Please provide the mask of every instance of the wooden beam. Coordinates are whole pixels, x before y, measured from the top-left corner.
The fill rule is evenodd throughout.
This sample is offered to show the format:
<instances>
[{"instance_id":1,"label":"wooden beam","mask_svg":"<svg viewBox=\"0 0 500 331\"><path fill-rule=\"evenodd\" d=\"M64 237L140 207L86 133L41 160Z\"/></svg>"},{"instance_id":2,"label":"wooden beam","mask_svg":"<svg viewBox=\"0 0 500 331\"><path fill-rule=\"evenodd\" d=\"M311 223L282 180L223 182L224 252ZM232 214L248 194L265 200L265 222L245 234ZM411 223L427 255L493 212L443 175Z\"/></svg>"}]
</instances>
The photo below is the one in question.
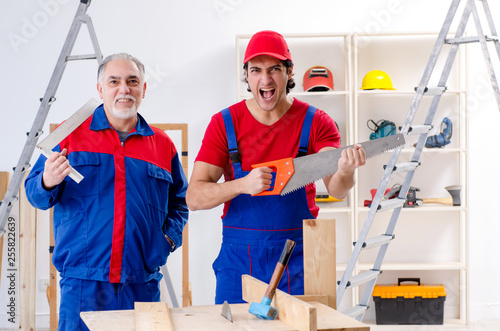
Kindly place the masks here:
<instances>
[{"instance_id":1,"label":"wooden beam","mask_svg":"<svg viewBox=\"0 0 500 331\"><path fill-rule=\"evenodd\" d=\"M136 330L147 331L174 331L174 328L171 315L167 304L163 302L135 302L134 310L135 314L135 322Z\"/></svg>"},{"instance_id":2,"label":"wooden beam","mask_svg":"<svg viewBox=\"0 0 500 331\"><path fill-rule=\"evenodd\" d=\"M36 209L31 205L27 199L24 185L21 185L20 193L19 238L19 246L20 254L19 258L20 264L20 325L22 330L35 330L36 287L36 221Z\"/></svg>"},{"instance_id":3,"label":"wooden beam","mask_svg":"<svg viewBox=\"0 0 500 331\"><path fill-rule=\"evenodd\" d=\"M318 321L318 330L325 331L369 331L371 327L358 321L339 312L328 306L318 302L308 302L312 305L317 309Z\"/></svg>"},{"instance_id":4,"label":"wooden beam","mask_svg":"<svg viewBox=\"0 0 500 331\"><path fill-rule=\"evenodd\" d=\"M50 331L57 331L58 327L57 299L58 287L58 273L52 261L53 251L55 244L54 236L53 219L53 208L50 209L49 234L49 285L46 292L49 305L50 327ZM50 133L59 125L57 124L50 124Z\"/></svg>"},{"instance_id":5,"label":"wooden beam","mask_svg":"<svg viewBox=\"0 0 500 331\"><path fill-rule=\"evenodd\" d=\"M184 307L192 305L192 299L189 278L189 224L186 224L183 233L182 256L182 299ZM164 131L171 130L181 130L181 164L187 179L188 177L188 124L184 123L170 124L165 123L161 124L150 124Z\"/></svg>"},{"instance_id":6,"label":"wooden beam","mask_svg":"<svg viewBox=\"0 0 500 331\"><path fill-rule=\"evenodd\" d=\"M272 304L278 310L278 319L284 322L298 331L317 331L317 313L315 307L284 292L277 289ZM267 284L248 275L242 275L242 295L244 300L250 303L255 302L261 302L268 285Z\"/></svg>"},{"instance_id":7,"label":"wooden beam","mask_svg":"<svg viewBox=\"0 0 500 331\"><path fill-rule=\"evenodd\" d=\"M294 295L294 297L305 302L317 302L321 303L325 305L328 305L328 295L324 294L313 294L309 295Z\"/></svg>"},{"instance_id":8,"label":"wooden beam","mask_svg":"<svg viewBox=\"0 0 500 331\"><path fill-rule=\"evenodd\" d=\"M328 297L328 305L332 308L336 309L336 251L335 228L335 219L312 219L303 221L304 253L304 295L326 294Z\"/></svg>"},{"instance_id":9,"label":"wooden beam","mask_svg":"<svg viewBox=\"0 0 500 331\"><path fill-rule=\"evenodd\" d=\"M50 315L50 330L57 331L58 327L57 301L58 278L58 274L57 270L52 262L53 249L55 245L53 225L53 207L50 210L50 222L49 226L50 228L50 233L49 266L49 285L47 288L47 297L49 305Z\"/></svg>"}]
</instances>

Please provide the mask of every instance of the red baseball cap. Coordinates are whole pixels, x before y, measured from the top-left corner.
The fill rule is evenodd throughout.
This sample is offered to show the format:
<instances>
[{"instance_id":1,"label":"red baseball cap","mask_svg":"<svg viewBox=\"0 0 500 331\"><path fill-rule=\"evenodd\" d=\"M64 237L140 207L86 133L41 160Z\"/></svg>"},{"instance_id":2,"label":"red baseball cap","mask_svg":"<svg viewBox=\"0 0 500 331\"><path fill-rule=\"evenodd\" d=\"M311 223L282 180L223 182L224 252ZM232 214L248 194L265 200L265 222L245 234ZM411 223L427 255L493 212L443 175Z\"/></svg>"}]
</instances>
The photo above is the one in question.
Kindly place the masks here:
<instances>
[{"instance_id":1,"label":"red baseball cap","mask_svg":"<svg viewBox=\"0 0 500 331\"><path fill-rule=\"evenodd\" d=\"M276 32L268 30L264 30L256 33L251 38L246 50L243 63L246 63L253 58L260 55L268 55L276 58L280 60L288 60L292 61L291 55L287 44L283 36Z\"/></svg>"}]
</instances>

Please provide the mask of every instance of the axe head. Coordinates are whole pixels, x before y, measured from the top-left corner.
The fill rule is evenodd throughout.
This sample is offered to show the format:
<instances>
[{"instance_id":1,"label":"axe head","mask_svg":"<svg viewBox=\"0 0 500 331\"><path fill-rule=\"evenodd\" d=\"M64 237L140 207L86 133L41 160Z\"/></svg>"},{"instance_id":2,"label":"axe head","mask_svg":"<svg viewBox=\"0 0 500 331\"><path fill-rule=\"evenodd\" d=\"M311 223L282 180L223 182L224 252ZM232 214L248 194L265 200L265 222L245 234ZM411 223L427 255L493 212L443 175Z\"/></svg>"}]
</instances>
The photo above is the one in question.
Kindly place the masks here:
<instances>
[{"instance_id":1,"label":"axe head","mask_svg":"<svg viewBox=\"0 0 500 331\"><path fill-rule=\"evenodd\" d=\"M460 195L461 189L461 185L455 185L453 186L448 186L444 188L449 192L449 194L452 196L453 206L460 206L461 204L461 199Z\"/></svg>"},{"instance_id":2,"label":"axe head","mask_svg":"<svg viewBox=\"0 0 500 331\"><path fill-rule=\"evenodd\" d=\"M277 314L277 310L271 306L270 305L271 301L268 297L264 297L261 303L254 302L250 305L249 312L257 317L261 319L273 320L276 318Z\"/></svg>"}]
</instances>

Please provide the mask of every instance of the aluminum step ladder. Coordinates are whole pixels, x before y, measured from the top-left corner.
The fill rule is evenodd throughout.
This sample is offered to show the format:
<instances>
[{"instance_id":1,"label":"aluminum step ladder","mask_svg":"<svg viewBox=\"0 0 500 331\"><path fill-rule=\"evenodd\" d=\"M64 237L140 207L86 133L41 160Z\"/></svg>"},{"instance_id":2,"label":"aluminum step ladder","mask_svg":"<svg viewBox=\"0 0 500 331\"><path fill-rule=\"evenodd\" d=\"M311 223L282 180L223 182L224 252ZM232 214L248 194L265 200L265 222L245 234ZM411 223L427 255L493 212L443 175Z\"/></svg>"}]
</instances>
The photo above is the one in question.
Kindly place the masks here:
<instances>
[{"instance_id":1,"label":"aluminum step ladder","mask_svg":"<svg viewBox=\"0 0 500 331\"><path fill-rule=\"evenodd\" d=\"M339 307L345 292L349 288L365 284L365 289L358 304L342 313L361 321L366 310L378 276L382 271L382 263L389 244L394 237L394 231L397 221L405 202L415 170L420 164L419 160L427 139L428 134L432 127L432 122L442 95L446 90L446 83L450 73L460 44L479 42L481 46L498 106L500 111L500 91L486 42L493 42L500 61L500 46L497 33L495 29L488 4L486 0L466 0L465 7L454 38L448 39L449 30L460 4L461 0L453 0L435 44L411 105L404 124L401 129L402 135L419 135L418 140L411 161L404 163L397 163L402 147L395 149L389 160L369 210L342 277L338 283L337 294L337 307ZM392 209L392 214L384 235L372 238L366 238L377 213ZM360 252L372 248L378 249L378 253L371 270L354 275L353 274ZM397 172L405 172L406 174L397 198L381 201L386 190L391 175ZM444 45L449 45L450 47L437 87L427 87L430 78L442 49ZM433 98L423 125L411 125L421 101L424 96L429 96ZM475 2L482 1L491 36L486 36L483 31ZM473 37L464 37L465 28L472 13L478 36Z\"/></svg>"},{"instance_id":2,"label":"aluminum step ladder","mask_svg":"<svg viewBox=\"0 0 500 331\"><path fill-rule=\"evenodd\" d=\"M76 13L53 72L44 96L40 99L41 103L31 129L27 134L27 140L23 149L12 177L10 181L4 198L0 203L0 238L5 232L5 227L13 205L18 199L19 190L24 178L26 171L30 169L30 160L32 156L39 137L43 134L43 127L51 106L56 99L55 95L67 64L69 61L84 60L97 60L98 65L102 64L103 58L92 21L87 12L88 7L90 6L91 0L80 0ZM86 24L94 51L94 54L76 55L71 55L74 46L82 24ZM173 307L180 307L175 292L166 264L161 269L166 286L168 290L171 302Z\"/></svg>"}]
</instances>

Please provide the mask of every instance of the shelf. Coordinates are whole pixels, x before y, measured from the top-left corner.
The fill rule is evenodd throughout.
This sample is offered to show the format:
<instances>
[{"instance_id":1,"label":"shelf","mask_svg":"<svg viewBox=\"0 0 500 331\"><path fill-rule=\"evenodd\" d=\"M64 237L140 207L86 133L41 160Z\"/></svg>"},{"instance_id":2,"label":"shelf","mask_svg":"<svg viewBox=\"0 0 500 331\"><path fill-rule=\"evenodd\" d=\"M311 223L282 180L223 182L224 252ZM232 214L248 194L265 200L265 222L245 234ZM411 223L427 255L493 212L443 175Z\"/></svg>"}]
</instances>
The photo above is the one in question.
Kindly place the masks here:
<instances>
[{"instance_id":1,"label":"shelf","mask_svg":"<svg viewBox=\"0 0 500 331\"><path fill-rule=\"evenodd\" d=\"M443 205L441 206L437 204L432 204L432 206L430 205L424 205L416 207L410 207L402 208L401 212L403 213L412 212L462 212L466 211L466 210L465 206L449 206ZM362 206L358 207L358 212L368 212L370 208L368 207L361 207ZM384 213L388 213L392 212L389 209L388 211L384 211Z\"/></svg>"},{"instance_id":2,"label":"shelf","mask_svg":"<svg viewBox=\"0 0 500 331\"><path fill-rule=\"evenodd\" d=\"M458 271L466 269L466 265L462 263L456 262L445 262L441 263L385 263L381 266L383 271L397 271L410 270L414 271L418 270L423 271L433 271L456 270ZM359 263L357 267L361 270L370 270L373 265L364 263Z\"/></svg>"},{"instance_id":3,"label":"shelf","mask_svg":"<svg viewBox=\"0 0 500 331\"><path fill-rule=\"evenodd\" d=\"M388 95L412 96L415 96L416 92L412 90L356 90L355 93L356 94L360 96L369 95L375 95L379 96ZM451 90L446 90L446 91L443 95L443 96L449 94L457 94L466 93L466 91L465 90L461 90L449 89ZM432 97L432 95L427 96L425 94L423 98Z\"/></svg>"},{"instance_id":4,"label":"shelf","mask_svg":"<svg viewBox=\"0 0 500 331\"><path fill-rule=\"evenodd\" d=\"M319 215L329 213L345 213L353 211L348 207L320 207L319 214Z\"/></svg>"},{"instance_id":5,"label":"shelf","mask_svg":"<svg viewBox=\"0 0 500 331\"><path fill-rule=\"evenodd\" d=\"M420 81L438 34L434 32L415 32L405 33L391 32L374 34L292 34L284 35L294 59L294 69L296 86L289 95L312 105L326 112L336 122L342 137L342 146L368 140L373 129L366 124L371 120L376 122L382 119L395 122L397 131L406 122L406 118L416 94L415 87ZM466 65L466 52L459 49L449 79L433 119L429 136L441 133L441 120L447 116L453 123L451 143L443 148L423 148L419 159L420 165L415 172L410 186L418 187L417 198L430 197L449 197L443 188L452 185L462 185L461 206L437 204L427 204L412 208L402 208L394 233L397 239L405 239L390 244L382 265L383 273L378 280L391 283L393 276L418 274L424 283L445 276L449 292L454 294L447 302L449 309L444 311L445 327L466 325L469 307L468 288L468 166L468 131ZM392 151L371 160L356 172L356 183L345 201L316 203L320 207L318 219L336 218L337 276L341 276L346 269L348 260L370 209L362 205L365 198L370 199L370 190L377 187L384 174L383 166L389 161ZM333 72L335 90L326 92L304 92L302 86L303 73L315 65L323 65ZM389 75L396 90L360 90L363 76L371 70L383 70ZM246 84L242 82L242 57L250 35L241 35L237 37L236 71L237 95L240 100L253 97L246 90ZM423 96L412 125L416 126L427 123L427 113L434 99L431 93ZM393 211L378 212L369 233L386 233ZM377 254L376 250L368 250L355 261L355 272L372 269ZM408 135L406 147L400 151L398 163L409 162L415 152L414 146L421 135ZM361 301L363 288L352 287L347 290L351 307ZM428 86L436 87L445 59L439 58ZM403 183L404 173L393 173L387 186ZM405 330L414 326L391 326L373 326L374 330ZM374 307L370 307L364 316L368 319L374 319ZM421 329L422 325L416 325L414 330ZM433 245L426 244L431 237Z\"/></svg>"}]
</instances>

